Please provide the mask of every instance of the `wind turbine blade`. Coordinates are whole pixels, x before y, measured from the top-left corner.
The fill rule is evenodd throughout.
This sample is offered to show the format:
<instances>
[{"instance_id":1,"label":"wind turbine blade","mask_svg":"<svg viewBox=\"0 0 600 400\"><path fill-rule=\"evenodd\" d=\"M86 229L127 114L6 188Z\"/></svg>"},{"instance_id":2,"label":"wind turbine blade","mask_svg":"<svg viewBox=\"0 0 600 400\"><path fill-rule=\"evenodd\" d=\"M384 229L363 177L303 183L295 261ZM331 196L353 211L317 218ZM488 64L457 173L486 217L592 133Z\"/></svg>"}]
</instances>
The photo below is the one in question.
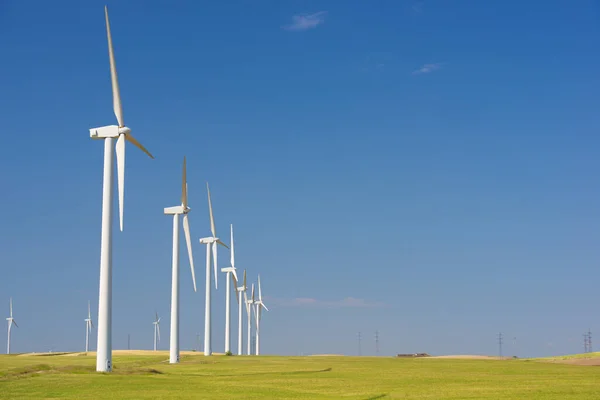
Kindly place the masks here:
<instances>
[{"instance_id":1,"label":"wind turbine blade","mask_svg":"<svg viewBox=\"0 0 600 400\"><path fill-rule=\"evenodd\" d=\"M90 318L90 322L91 328L95 328L95 327L92 320Z\"/></svg>"},{"instance_id":2,"label":"wind turbine blade","mask_svg":"<svg viewBox=\"0 0 600 400\"><path fill-rule=\"evenodd\" d=\"M160 343L160 326L158 324L156 325L157 327L158 340Z\"/></svg>"},{"instance_id":3,"label":"wind turbine blade","mask_svg":"<svg viewBox=\"0 0 600 400\"><path fill-rule=\"evenodd\" d=\"M91 314L90 305L90 301L88 301L88 319L91 319Z\"/></svg>"},{"instance_id":4,"label":"wind turbine blade","mask_svg":"<svg viewBox=\"0 0 600 400\"><path fill-rule=\"evenodd\" d=\"M214 272L215 278L215 288L217 289L218 274L217 273L217 243L215 242L214 241L212 245L213 257Z\"/></svg>"},{"instance_id":5,"label":"wind turbine blade","mask_svg":"<svg viewBox=\"0 0 600 400\"><path fill-rule=\"evenodd\" d=\"M258 275L258 295L259 301L262 301L261 287L260 280L260 275Z\"/></svg>"},{"instance_id":6,"label":"wind turbine blade","mask_svg":"<svg viewBox=\"0 0 600 400\"><path fill-rule=\"evenodd\" d=\"M184 156L183 162L182 183L182 200L181 198L182 205L184 209L187 208L187 203L188 205L187 198L187 188L186 167L186 157Z\"/></svg>"},{"instance_id":7,"label":"wind turbine blade","mask_svg":"<svg viewBox=\"0 0 600 400\"><path fill-rule=\"evenodd\" d=\"M244 293L246 289L246 270L244 270L243 281Z\"/></svg>"},{"instance_id":8,"label":"wind turbine blade","mask_svg":"<svg viewBox=\"0 0 600 400\"><path fill-rule=\"evenodd\" d=\"M234 247L233 229L233 225L231 223L230 228L231 233L230 244L231 245L230 252L230 259L231 265L234 269L235 268L235 264ZM237 280L237 275L236 278Z\"/></svg>"},{"instance_id":9,"label":"wind turbine blade","mask_svg":"<svg viewBox=\"0 0 600 400\"><path fill-rule=\"evenodd\" d=\"M211 198L209 186L207 181L208 202L210 218L211 228L211 230L213 237L216 237L216 232L213 214Z\"/></svg>"},{"instance_id":10,"label":"wind turbine blade","mask_svg":"<svg viewBox=\"0 0 600 400\"><path fill-rule=\"evenodd\" d=\"M221 245L228 249L230 248L223 242L220 239L216 241L216 243Z\"/></svg>"},{"instance_id":11,"label":"wind turbine blade","mask_svg":"<svg viewBox=\"0 0 600 400\"><path fill-rule=\"evenodd\" d=\"M235 269L232 270L232 275L234 278L236 285L235 287L237 288L238 278L237 273Z\"/></svg>"},{"instance_id":12,"label":"wind turbine blade","mask_svg":"<svg viewBox=\"0 0 600 400\"><path fill-rule=\"evenodd\" d=\"M117 169L118 177L118 188L119 208L119 212L120 230L123 231L123 227L124 187L125 158L125 139L124 135L119 135L116 146Z\"/></svg>"},{"instance_id":13,"label":"wind turbine blade","mask_svg":"<svg viewBox=\"0 0 600 400\"><path fill-rule=\"evenodd\" d=\"M246 291L244 291L244 302L246 309L247 313L250 314L249 304L248 303L248 299Z\"/></svg>"},{"instance_id":14,"label":"wind turbine blade","mask_svg":"<svg viewBox=\"0 0 600 400\"><path fill-rule=\"evenodd\" d=\"M119 86L113 47L112 39L109 20L107 7L105 5L105 14L109 54L110 67L112 87L113 97L113 109L119 125L119 127L125 127L124 123L123 114L120 96Z\"/></svg>"},{"instance_id":15,"label":"wind turbine blade","mask_svg":"<svg viewBox=\"0 0 600 400\"><path fill-rule=\"evenodd\" d=\"M15 320L13 319L11 320L14 325L18 328L19 327Z\"/></svg>"},{"instance_id":16,"label":"wind turbine blade","mask_svg":"<svg viewBox=\"0 0 600 400\"><path fill-rule=\"evenodd\" d=\"M267 311L269 311L269 309L265 306L267 305L264 305L261 301L260 305Z\"/></svg>"},{"instance_id":17,"label":"wind turbine blade","mask_svg":"<svg viewBox=\"0 0 600 400\"><path fill-rule=\"evenodd\" d=\"M255 299L254 290L254 284L252 284L252 292L251 290L252 295L251 298L253 303Z\"/></svg>"},{"instance_id":18,"label":"wind turbine blade","mask_svg":"<svg viewBox=\"0 0 600 400\"><path fill-rule=\"evenodd\" d=\"M196 285L195 272L193 260L192 246L190 234L190 230L188 218L188 214L184 214L183 219L183 224L185 237L187 246L188 254L190 265L194 289L195 293L197 290Z\"/></svg>"},{"instance_id":19,"label":"wind turbine blade","mask_svg":"<svg viewBox=\"0 0 600 400\"><path fill-rule=\"evenodd\" d=\"M13 315L12 297L11 296L9 300L10 314L11 319Z\"/></svg>"},{"instance_id":20,"label":"wind turbine blade","mask_svg":"<svg viewBox=\"0 0 600 400\"><path fill-rule=\"evenodd\" d=\"M233 282L233 286L235 294L236 294L236 298L238 305L240 300L239 298L239 294L237 288L237 280L233 273L232 275L231 273L231 278Z\"/></svg>"},{"instance_id":21,"label":"wind turbine blade","mask_svg":"<svg viewBox=\"0 0 600 400\"><path fill-rule=\"evenodd\" d=\"M157 322L159 317L158 316L157 312L155 310L155 322Z\"/></svg>"},{"instance_id":22,"label":"wind turbine blade","mask_svg":"<svg viewBox=\"0 0 600 400\"><path fill-rule=\"evenodd\" d=\"M151 158L154 159L154 156L139 142L130 134L132 133L127 133L125 136L126 140L127 140L135 146L137 147L145 153Z\"/></svg>"}]
</instances>

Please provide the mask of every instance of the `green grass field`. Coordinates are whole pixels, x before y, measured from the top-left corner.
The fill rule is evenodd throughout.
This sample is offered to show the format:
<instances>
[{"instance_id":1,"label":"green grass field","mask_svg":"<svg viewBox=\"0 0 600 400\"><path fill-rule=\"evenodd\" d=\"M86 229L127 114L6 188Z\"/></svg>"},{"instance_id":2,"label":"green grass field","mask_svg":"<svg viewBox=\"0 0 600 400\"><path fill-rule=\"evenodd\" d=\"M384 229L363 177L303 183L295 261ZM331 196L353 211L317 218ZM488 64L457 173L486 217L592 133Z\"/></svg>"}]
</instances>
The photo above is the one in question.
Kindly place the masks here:
<instances>
[{"instance_id":1,"label":"green grass field","mask_svg":"<svg viewBox=\"0 0 600 400\"><path fill-rule=\"evenodd\" d=\"M531 360L480 360L458 359L408 359L364 357L280 357L262 356L256 357L184 355L180 365L169 365L165 360L169 357L165 351L155 355L118 355L113 358L114 371L110 374L95 373L95 356L75 355L0 356L0 399L123 399L409 399L554 399L558 400L571 399L591 400L600 398L600 367L569 365Z\"/></svg>"}]
</instances>

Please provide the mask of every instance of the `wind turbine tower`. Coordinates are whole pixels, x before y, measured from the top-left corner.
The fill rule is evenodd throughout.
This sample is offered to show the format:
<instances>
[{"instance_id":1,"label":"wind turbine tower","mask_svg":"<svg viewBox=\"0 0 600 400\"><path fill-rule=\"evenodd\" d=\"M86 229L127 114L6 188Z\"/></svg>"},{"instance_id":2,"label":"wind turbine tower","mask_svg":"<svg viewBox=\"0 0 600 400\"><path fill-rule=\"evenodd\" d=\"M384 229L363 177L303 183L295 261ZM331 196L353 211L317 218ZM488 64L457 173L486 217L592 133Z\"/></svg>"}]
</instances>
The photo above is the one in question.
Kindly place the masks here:
<instances>
[{"instance_id":1,"label":"wind turbine tower","mask_svg":"<svg viewBox=\"0 0 600 400\"><path fill-rule=\"evenodd\" d=\"M85 352L87 353L89 350L89 335L91 331L94 326L92 321L91 316L90 302L88 300L88 317L84 320L86 324L86 339Z\"/></svg>"},{"instance_id":2,"label":"wind turbine tower","mask_svg":"<svg viewBox=\"0 0 600 400\"><path fill-rule=\"evenodd\" d=\"M186 158L184 157L183 161L181 205L167 208L164 209L164 213L168 215L173 215L173 237L172 260L172 286L170 340L170 363L179 363L180 357L179 334L179 215L183 215L183 225L191 271L194 290L196 293L196 284L189 223L188 216L190 209L188 205L186 169Z\"/></svg>"},{"instance_id":3,"label":"wind turbine tower","mask_svg":"<svg viewBox=\"0 0 600 400\"><path fill-rule=\"evenodd\" d=\"M258 301L255 301L254 303L256 307L256 345L255 343L256 351L256 355L260 355L260 328L261 312L263 307L267 311L269 311L267 307L264 304L262 300L261 287L260 278L260 274L258 277Z\"/></svg>"},{"instance_id":4,"label":"wind turbine tower","mask_svg":"<svg viewBox=\"0 0 600 400\"><path fill-rule=\"evenodd\" d=\"M7 354L10 354L11 334L12 327L13 323L18 329L18 325L13 317L13 313L12 296L9 301L9 307L10 317L6 318L8 325L7 346Z\"/></svg>"},{"instance_id":5,"label":"wind turbine tower","mask_svg":"<svg viewBox=\"0 0 600 400\"><path fill-rule=\"evenodd\" d=\"M104 161L101 240L99 299L96 372L112 372L112 221L113 177L113 140L117 138L116 151L118 177L120 229L123 230L124 177L125 167L125 141L128 141L152 158L154 158L131 134L131 129L125 126L119 88L109 20L107 8L105 6L105 14L113 98L113 108L118 124L90 129L90 138L95 139L104 139Z\"/></svg>"},{"instance_id":6,"label":"wind turbine tower","mask_svg":"<svg viewBox=\"0 0 600 400\"><path fill-rule=\"evenodd\" d=\"M242 355L243 351L242 330L243 332L243 319L242 302L238 300L238 355ZM236 288L237 291L244 294L244 300L245 298L244 304L248 307L247 301L246 290L246 270L244 270L243 279L243 285ZM233 250L233 241L232 243L232 252Z\"/></svg>"},{"instance_id":7,"label":"wind turbine tower","mask_svg":"<svg viewBox=\"0 0 600 400\"><path fill-rule=\"evenodd\" d=\"M231 264L231 267L222 268L221 271L226 273L226 307L225 330L225 353L231 352L231 343L230 336L231 330L230 326L231 322L230 311L231 313L230 296L231 289L230 284L230 277L233 282L233 286L238 304L241 304L239 300L239 294L237 290L237 283L238 279L235 266L234 246L233 229L233 225L231 224L230 260Z\"/></svg>"},{"instance_id":8,"label":"wind turbine tower","mask_svg":"<svg viewBox=\"0 0 600 400\"><path fill-rule=\"evenodd\" d=\"M161 317L160 319L155 311L155 321L153 322L154 328L154 351L157 351L157 343L160 342L160 328L159 326Z\"/></svg>"},{"instance_id":9,"label":"wind turbine tower","mask_svg":"<svg viewBox=\"0 0 600 400\"><path fill-rule=\"evenodd\" d=\"M217 243L227 248L229 247L221 241L216 235L216 231L213 214L210 191L208 183L207 184L208 202L212 236L203 238L200 239L200 244L207 244L206 263L206 279L205 302L205 332L204 355L208 356L212 355L211 324L211 287L210 283L211 279L210 263L211 259L211 247L214 264L215 289L217 289L217 282L218 278L217 271Z\"/></svg>"},{"instance_id":10,"label":"wind turbine tower","mask_svg":"<svg viewBox=\"0 0 600 400\"><path fill-rule=\"evenodd\" d=\"M246 304L247 318L248 321L247 326L247 355L252 355L251 348L251 337L252 315L254 308L253 306L254 302L254 284L252 284L251 291L251 297L249 300L245 291L244 293L245 303Z\"/></svg>"}]
</instances>

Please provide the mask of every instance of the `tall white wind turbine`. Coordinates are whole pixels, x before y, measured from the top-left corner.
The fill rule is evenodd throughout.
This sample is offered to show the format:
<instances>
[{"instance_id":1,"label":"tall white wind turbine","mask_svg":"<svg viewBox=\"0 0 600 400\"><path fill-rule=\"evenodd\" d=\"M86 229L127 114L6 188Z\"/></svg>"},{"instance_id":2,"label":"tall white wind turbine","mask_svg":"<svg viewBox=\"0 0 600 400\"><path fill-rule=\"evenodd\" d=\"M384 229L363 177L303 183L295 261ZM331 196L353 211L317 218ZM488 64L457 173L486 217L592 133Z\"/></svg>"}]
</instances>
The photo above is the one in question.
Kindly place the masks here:
<instances>
[{"instance_id":1,"label":"tall white wind turbine","mask_svg":"<svg viewBox=\"0 0 600 400\"><path fill-rule=\"evenodd\" d=\"M7 346L7 354L10 354L11 332L12 326L14 324L18 329L18 326L14 318L13 319L13 315L12 296L9 301L9 307L10 317L6 318L8 325Z\"/></svg>"},{"instance_id":2,"label":"tall white wind turbine","mask_svg":"<svg viewBox=\"0 0 600 400\"><path fill-rule=\"evenodd\" d=\"M92 321L91 316L90 302L88 300L88 317L84 320L86 324L86 339L85 352L87 353L89 350L89 335L91 331L94 326Z\"/></svg>"},{"instance_id":3,"label":"tall white wind turbine","mask_svg":"<svg viewBox=\"0 0 600 400\"><path fill-rule=\"evenodd\" d=\"M98 327L96 371L101 372L112 372L112 234L112 204L113 182L113 139L117 138L116 149L118 177L120 230L123 230L124 177L125 167L125 141L128 141L152 158L155 158L131 135L131 131L124 123L114 54L107 8L105 6L105 14L113 97L113 108L118 124L90 129L90 135L92 139L104 139L104 160L101 245Z\"/></svg>"},{"instance_id":4,"label":"tall white wind turbine","mask_svg":"<svg viewBox=\"0 0 600 400\"><path fill-rule=\"evenodd\" d=\"M261 312L263 307L267 311L269 311L267 307L264 304L262 300L261 288L260 279L260 274L258 277L258 300L253 302L256 307L256 316L255 314L256 322L256 345L255 343L256 349L256 355L260 355L260 328Z\"/></svg>"},{"instance_id":5,"label":"tall white wind turbine","mask_svg":"<svg viewBox=\"0 0 600 400\"><path fill-rule=\"evenodd\" d=\"M242 301L239 301L238 297L238 355L242 355L243 351L242 335L243 327L243 320ZM246 288L246 270L244 270L243 279L243 285L236 288L237 292L243 293L245 298L244 304L248 307L247 303ZM232 242L232 253L233 251L233 240Z\"/></svg>"},{"instance_id":6,"label":"tall white wind turbine","mask_svg":"<svg viewBox=\"0 0 600 400\"><path fill-rule=\"evenodd\" d=\"M241 304L239 300L239 294L237 290L237 285L238 279L235 266L234 246L233 231L233 226L231 223L231 228L230 257L231 267L222 268L221 271L226 273L226 308L225 331L225 353L229 352L231 351L230 328L230 312L231 308L230 303L230 293L231 289L230 284L230 277L233 282L233 286L238 304Z\"/></svg>"},{"instance_id":7,"label":"tall white wind turbine","mask_svg":"<svg viewBox=\"0 0 600 400\"><path fill-rule=\"evenodd\" d=\"M206 263L206 281L205 304L205 328L204 355L207 356L212 355L211 326L211 287L210 283L211 279L210 263L211 259L211 248L212 250L214 270L215 286L216 290L218 277L217 272L217 243L227 248L229 247L221 241L216 235L209 185L207 182L208 202L212 236L203 238L200 239L200 244L207 244Z\"/></svg>"},{"instance_id":8,"label":"tall white wind turbine","mask_svg":"<svg viewBox=\"0 0 600 400\"><path fill-rule=\"evenodd\" d=\"M160 343L160 326L159 328L160 320L162 318L159 318L157 312L155 312L155 321L153 322L154 328L154 351L157 351L157 344L159 341ZM158 338L158 342L157 341Z\"/></svg>"},{"instance_id":9,"label":"tall white wind turbine","mask_svg":"<svg viewBox=\"0 0 600 400\"><path fill-rule=\"evenodd\" d=\"M180 358L179 337L179 215L183 214L183 225L191 271L194 290L196 292L196 284L193 260L192 247L188 217L190 209L188 206L186 173L186 159L184 155L183 163L182 182L182 190L181 205L167 208L164 209L164 213L168 215L173 215L173 229L172 286L170 340L170 363L179 363Z\"/></svg>"},{"instance_id":10,"label":"tall white wind turbine","mask_svg":"<svg viewBox=\"0 0 600 400\"><path fill-rule=\"evenodd\" d=\"M246 291L244 291L244 296L247 314L247 355L251 355L251 338L252 316L254 300L254 284L252 284L251 293L251 297L249 300Z\"/></svg>"}]
</instances>

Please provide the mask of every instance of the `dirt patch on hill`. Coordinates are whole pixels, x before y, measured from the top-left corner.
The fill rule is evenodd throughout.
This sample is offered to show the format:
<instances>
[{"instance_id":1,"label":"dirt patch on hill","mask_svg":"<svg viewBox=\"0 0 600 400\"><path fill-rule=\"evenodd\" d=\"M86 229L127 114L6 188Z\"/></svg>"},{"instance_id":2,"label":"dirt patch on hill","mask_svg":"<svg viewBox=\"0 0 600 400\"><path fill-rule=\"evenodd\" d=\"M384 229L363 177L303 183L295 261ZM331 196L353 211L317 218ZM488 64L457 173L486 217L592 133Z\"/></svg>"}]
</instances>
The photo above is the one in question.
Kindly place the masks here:
<instances>
[{"instance_id":1,"label":"dirt patch on hill","mask_svg":"<svg viewBox=\"0 0 600 400\"><path fill-rule=\"evenodd\" d=\"M591 357L589 358L577 358L562 360L549 360L544 362L547 362L565 364L573 365L590 366L600 366L600 357Z\"/></svg>"},{"instance_id":2,"label":"dirt patch on hill","mask_svg":"<svg viewBox=\"0 0 600 400\"><path fill-rule=\"evenodd\" d=\"M508 357L502 357L502 358L494 356L480 355L444 355L442 356L436 356L426 357L428 358L432 358L436 359L440 358L453 359L477 359L494 360L507 359L511 359Z\"/></svg>"}]
</instances>

